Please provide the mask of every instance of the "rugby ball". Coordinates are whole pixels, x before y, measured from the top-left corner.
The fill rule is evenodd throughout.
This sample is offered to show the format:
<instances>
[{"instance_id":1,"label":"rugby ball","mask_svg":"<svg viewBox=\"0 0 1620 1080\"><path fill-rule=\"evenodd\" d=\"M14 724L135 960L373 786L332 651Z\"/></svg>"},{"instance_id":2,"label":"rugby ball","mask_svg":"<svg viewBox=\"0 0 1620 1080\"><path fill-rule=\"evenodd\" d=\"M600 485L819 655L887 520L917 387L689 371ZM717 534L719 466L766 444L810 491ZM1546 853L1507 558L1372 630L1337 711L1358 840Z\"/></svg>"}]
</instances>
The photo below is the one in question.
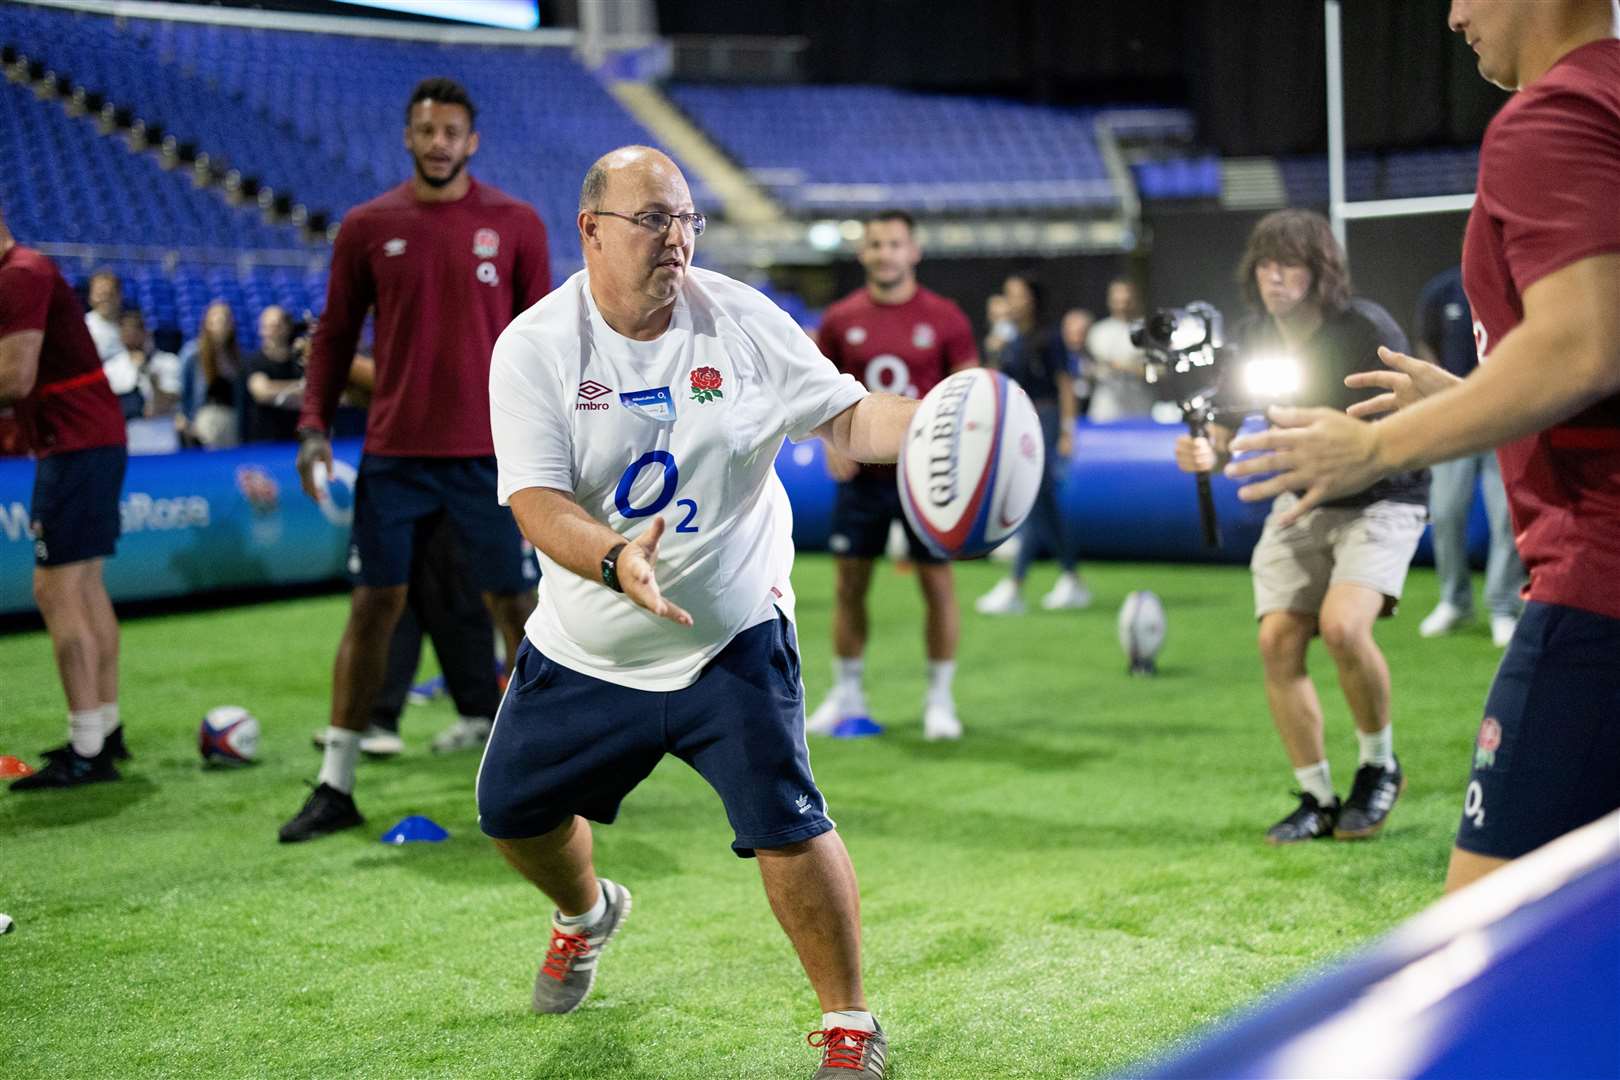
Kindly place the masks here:
<instances>
[{"instance_id":1,"label":"rugby ball","mask_svg":"<svg viewBox=\"0 0 1620 1080\"><path fill-rule=\"evenodd\" d=\"M1026 392L1003 373L975 367L952 375L933 388L922 400L910 422L899 456L897 478L903 511L913 530L940 556L970 558L986 554L1016 532L1029 513L1040 486L1044 465L1044 447L1039 418Z\"/></svg>"},{"instance_id":2,"label":"rugby ball","mask_svg":"<svg viewBox=\"0 0 1620 1080\"><path fill-rule=\"evenodd\" d=\"M1160 598L1152 591L1134 591L1127 596L1120 610L1118 620L1118 635L1120 644L1128 659L1130 674L1157 674L1156 659L1163 646L1167 628L1165 612Z\"/></svg>"},{"instance_id":3,"label":"rugby ball","mask_svg":"<svg viewBox=\"0 0 1620 1080\"><path fill-rule=\"evenodd\" d=\"M206 764L244 765L256 759L260 730L259 723L251 713L238 706L226 705L213 708L202 719L199 731L199 751Z\"/></svg>"}]
</instances>

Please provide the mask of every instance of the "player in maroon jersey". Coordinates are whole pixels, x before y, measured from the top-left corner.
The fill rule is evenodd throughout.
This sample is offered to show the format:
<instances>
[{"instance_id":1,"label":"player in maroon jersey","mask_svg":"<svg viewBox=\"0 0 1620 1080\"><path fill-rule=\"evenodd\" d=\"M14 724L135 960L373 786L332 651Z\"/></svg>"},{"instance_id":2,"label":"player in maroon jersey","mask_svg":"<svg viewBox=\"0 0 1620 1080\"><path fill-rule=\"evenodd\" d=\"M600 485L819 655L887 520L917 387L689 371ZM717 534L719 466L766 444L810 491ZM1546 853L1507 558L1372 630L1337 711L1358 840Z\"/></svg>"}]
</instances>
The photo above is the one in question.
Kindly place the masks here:
<instances>
[{"instance_id":1,"label":"player in maroon jersey","mask_svg":"<svg viewBox=\"0 0 1620 1080\"><path fill-rule=\"evenodd\" d=\"M59 788L120 779L114 762L128 757L117 707L119 627L102 576L104 559L113 554L120 529L119 497L126 465L126 432L120 404L110 388L75 293L48 257L16 243L0 216L0 412L14 411L24 440L38 462L30 509L36 561L33 589L50 637L69 710L69 743L45 753L46 766L11 784L12 790Z\"/></svg>"},{"instance_id":2,"label":"player in maroon jersey","mask_svg":"<svg viewBox=\"0 0 1620 1080\"><path fill-rule=\"evenodd\" d=\"M903 520L894 466L859 465L827 449L828 468L839 482L830 544L837 561L834 621L835 687L807 722L807 731L830 735L852 720L866 720L862 675L868 631L866 602L875 558L883 552L893 521L904 527L927 611L925 632L929 666L928 692L924 704L924 734L928 739L952 739L962 734L951 691L960 621L949 562L933 554ZM864 286L828 307L818 334L822 352L872 390L920 398L951 372L979 364L979 356L969 320L955 304L918 284L915 271L920 258L912 217L902 210L878 212L866 223L859 255L866 277Z\"/></svg>"},{"instance_id":3,"label":"player in maroon jersey","mask_svg":"<svg viewBox=\"0 0 1620 1080\"><path fill-rule=\"evenodd\" d=\"M1611 0L1452 0L1449 23L1477 53L1482 76L1517 93L1492 120L1482 144L1477 196L1464 237L1463 272L1481 364L1465 379L1410 357L1380 349L1391 370L1352 376L1345 382L1387 391L1351 411L1360 416L1400 410L1375 424L1322 409L1273 409L1275 430L1234 440L1233 450L1273 450L1227 468L1235 477L1280 469L1278 477L1241 488L1244 499L1267 498L1288 487L1304 492L1294 514L1395 472L1497 448L1519 550L1530 577L1526 606L1486 701L1446 887L1456 889L1558 836L1620 808L1620 312L1620 48Z\"/></svg>"},{"instance_id":4,"label":"player in maroon jersey","mask_svg":"<svg viewBox=\"0 0 1620 1080\"><path fill-rule=\"evenodd\" d=\"M511 319L543 297L550 288L546 231L533 207L474 179L465 168L478 147L475 107L463 88L447 78L420 82L407 104L404 140L415 167L410 180L347 213L334 247L327 301L311 350L299 431L298 469L311 498L333 460L327 432L347 379L365 314L375 307L375 377L356 491L349 569L354 581L350 613L335 659L331 717L318 784L300 812L279 832L282 842L302 841L362 823L352 797L358 741L384 677L391 634L405 603L413 545L419 526L442 514L450 517L466 560L513 658L534 600L537 572L509 511L496 498L496 469L489 417L488 373L493 342Z\"/></svg>"}]
</instances>

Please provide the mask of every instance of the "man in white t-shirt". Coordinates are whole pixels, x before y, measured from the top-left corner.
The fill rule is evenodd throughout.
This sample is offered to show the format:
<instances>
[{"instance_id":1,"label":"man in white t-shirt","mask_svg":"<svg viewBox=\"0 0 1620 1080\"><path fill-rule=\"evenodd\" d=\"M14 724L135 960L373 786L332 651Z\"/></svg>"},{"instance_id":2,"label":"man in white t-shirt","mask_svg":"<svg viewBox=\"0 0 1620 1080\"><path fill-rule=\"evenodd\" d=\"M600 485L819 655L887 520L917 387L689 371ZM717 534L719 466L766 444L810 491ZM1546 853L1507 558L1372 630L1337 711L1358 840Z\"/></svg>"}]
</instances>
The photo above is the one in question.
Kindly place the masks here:
<instances>
[{"instance_id":1,"label":"man in white t-shirt","mask_svg":"<svg viewBox=\"0 0 1620 1080\"><path fill-rule=\"evenodd\" d=\"M120 278L110 270L102 269L93 273L88 283L88 308L85 321L102 361L104 372L127 420L140 416L143 410L143 402L138 389L139 370L122 340L119 323L123 302Z\"/></svg>"},{"instance_id":2,"label":"man in white t-shirt","mask_svg":"<svg viewBox=\"0 0 1620 1080\"><path fill-rule=\"evenodd\" d=\"M1107 293L1108 317L1093 324L1086 338L1086 350L1093 362L1093 383L1087 418L1095 422L1107 422L1130 417L1149 415L1153 402L1152 388L1145 381L1145 356L1130 340L1130 324L1141 315L1141 299L1135 282L1127 277L1119 277L1110 282Z\"/></svg>"},{"instance_id":3,"label":"man in white t-shirt","mask_svg":"<svg viewBox=\"0 0 1620 1080\"><path fill-rule=\"evenodd\" d=\"M783 439L819 436L836 452L866 463L895 461L915 401L868 391L833 366L788 316L747 285L690 265L702 221L678 167L657 150L631 146L606 154L584 178L578 221L586 268L511 323L494 347L490 376L491 423L499 469L499 494L537 549L544 569L539 595L478 775L479 823L510 863L557 905L547 952L532 999L536 1012L572 1012L589 992L601 950L629 911L630 893L593 872L590 820L610 823L624 797L669 753L691 764L721 795L741 857L757 856L766 892L819 997L824 1022L810 1041L825 1052L818 1077L882 1078L887 1047L861 988L858 890L852 866L809 770L793 612L791 510L773 465Z\"/></svg>"}]
</instances>

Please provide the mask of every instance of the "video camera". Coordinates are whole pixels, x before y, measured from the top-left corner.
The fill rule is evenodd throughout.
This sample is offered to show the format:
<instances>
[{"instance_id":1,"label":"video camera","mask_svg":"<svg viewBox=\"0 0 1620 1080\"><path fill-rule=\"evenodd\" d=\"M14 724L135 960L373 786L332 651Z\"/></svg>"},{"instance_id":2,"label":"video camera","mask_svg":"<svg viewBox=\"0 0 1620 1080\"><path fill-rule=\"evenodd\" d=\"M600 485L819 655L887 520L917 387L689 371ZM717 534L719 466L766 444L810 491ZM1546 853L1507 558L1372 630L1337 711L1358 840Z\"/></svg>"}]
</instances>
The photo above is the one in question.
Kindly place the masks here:
<instances>
[{"instance_id":1,"label":"video camera","mask_svg":"<svg viewBox=\"0 0 1620 1080\"><path fill-rule=\"evenodd\" d=\"M1191 435L1207 438L1209 424L1217 412L1239 416L1263 411L1267 406L1291 402L1300 390L1303 372L1296 358L1283 354L1257 354L1241 357L1237 348L1226 343L1222 313L1208 302L1195 301L1181 308L1161 308L1131 325L1131 342L1147 355L1145 379L1151 384L1168 386ZM1207 546L1218 549L1221 543L1208 472L1196 476L1203 536Z\"/></svg>"}]
</instances>

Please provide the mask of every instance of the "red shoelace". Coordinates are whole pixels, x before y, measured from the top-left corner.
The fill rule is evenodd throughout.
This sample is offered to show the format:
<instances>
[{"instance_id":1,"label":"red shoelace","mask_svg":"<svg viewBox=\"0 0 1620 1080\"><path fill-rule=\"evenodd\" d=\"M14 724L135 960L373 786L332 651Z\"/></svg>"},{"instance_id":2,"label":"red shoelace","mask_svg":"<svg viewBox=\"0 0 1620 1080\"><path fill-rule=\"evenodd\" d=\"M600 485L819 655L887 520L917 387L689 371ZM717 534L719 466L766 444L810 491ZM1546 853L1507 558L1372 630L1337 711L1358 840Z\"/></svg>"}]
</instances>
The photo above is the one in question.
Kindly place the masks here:
<instances>
[{"instance_id":1,"label":"red shoelace","mask_svg":"<svg viewBox=\"0 0 1620 1080\"><path fill-rule=\"evenodd\" d=\"M568 975L576 957L583 956L590 948L585 934L567 934L553 927L551 941L542 966L542 973L561 981Z\"/></svg>"},{"instance_id":2,"label":"red shoelace","mask_svg":"<svg viewBox=\"0 0 1620 1080\"><path fill-rule=\"evenodd\" d=\"M838 1027L813 1032L806 1036L809 1046L825 1049L821 1067L841 1068L855 1070L863 1069L866 1042L874 1036L875 1032Z\"/></svg>"}]
</instances>

